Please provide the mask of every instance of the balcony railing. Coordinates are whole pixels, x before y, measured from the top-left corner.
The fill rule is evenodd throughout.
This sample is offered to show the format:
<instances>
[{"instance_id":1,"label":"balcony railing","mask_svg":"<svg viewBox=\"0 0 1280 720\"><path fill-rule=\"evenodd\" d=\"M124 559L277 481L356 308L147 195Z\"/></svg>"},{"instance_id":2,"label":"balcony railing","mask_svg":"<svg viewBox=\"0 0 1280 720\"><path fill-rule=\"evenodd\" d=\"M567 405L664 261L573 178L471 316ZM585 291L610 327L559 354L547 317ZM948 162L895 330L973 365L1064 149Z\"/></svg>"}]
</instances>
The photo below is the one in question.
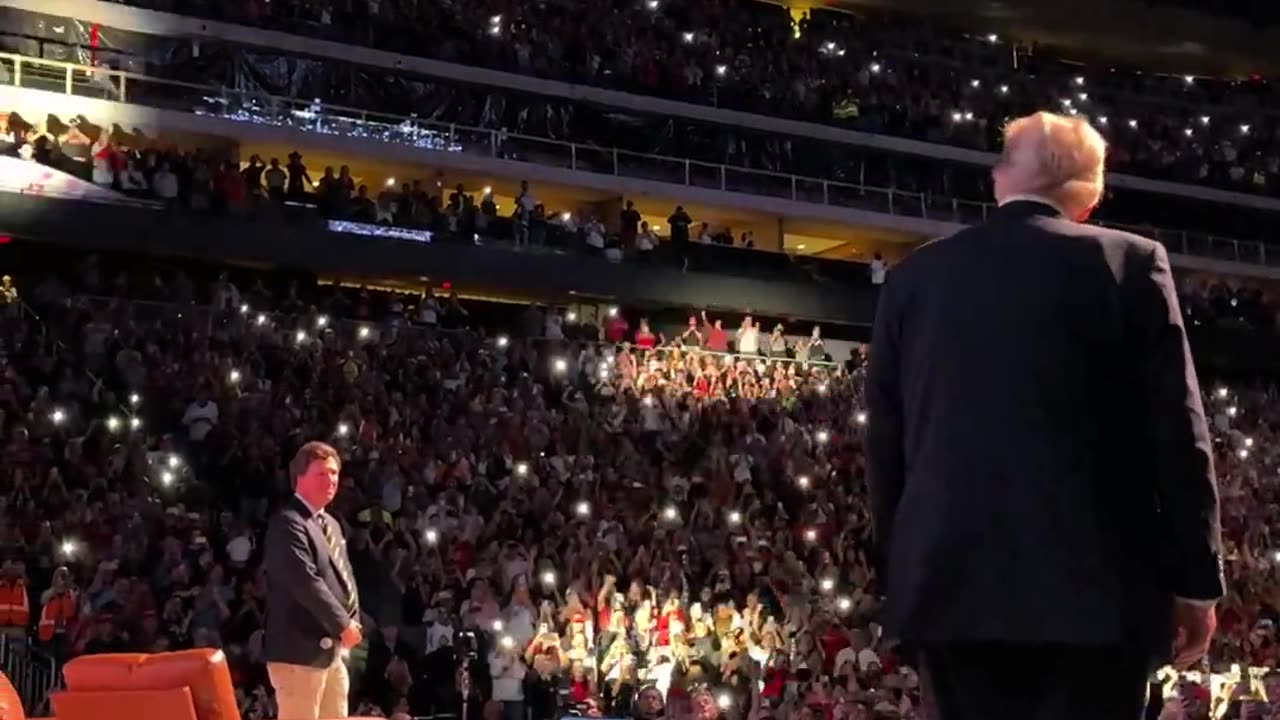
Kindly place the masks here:
<instances>
[{"instance_id":1,"label":"balcony railing","mask_svg":"<svg viewBox=\"0 0 1280 720\"><path fill-rule=\"evenodd\" d=\"M313 133L361 138L438 151L457 152L619 177L624 177L949 223L969 224L983 221L995 205L916 192L822 179L530 136L501 130L438 122L417 117L388 114L306 100L156 78L147 75L16 55L0 52L0 84L198 114L247 123L291 128ZM1262 243L1178 230L1149 227L1117 226L1158 239L1172 253L1259 265L1280 266L1280 250L1268 253Z\"/></svg>"}]
</instances>

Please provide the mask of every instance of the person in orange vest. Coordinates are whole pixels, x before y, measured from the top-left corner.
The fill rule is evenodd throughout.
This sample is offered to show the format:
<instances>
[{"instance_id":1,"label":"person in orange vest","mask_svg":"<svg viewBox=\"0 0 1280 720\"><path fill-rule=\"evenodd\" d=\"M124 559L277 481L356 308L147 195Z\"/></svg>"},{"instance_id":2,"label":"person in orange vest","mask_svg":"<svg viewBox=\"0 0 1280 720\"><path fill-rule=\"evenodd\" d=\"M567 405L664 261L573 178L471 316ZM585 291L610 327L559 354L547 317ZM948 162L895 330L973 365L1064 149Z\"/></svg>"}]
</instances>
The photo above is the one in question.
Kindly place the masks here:
<instances>
[{"instance_id":1,"label":"person in orange vest","mask_svg":"<svg viewBox=\"0 0 1280 720\"><path fill-rule=\"evenodd\" d=\"M69 570L66 566L59 566L53 573L51 587L42 594L41 603L42 608L37 629L38 639L43 645L50 647L55 657L60 659L65 653L70 627L77 616L79 595L72 581Z\"/></svg>"},{"instance_id":2,"label":"person in orange vest","mask_svg":"<svg viewBox=\"0 0 1280 720\"><path fill-rule=\"evenodd\" d=\"M26 639L30 620L30 601L26 583L24 562L16 560L6 560L0 568L0 631L14 639Z\"/></svg>"}]
</instances>

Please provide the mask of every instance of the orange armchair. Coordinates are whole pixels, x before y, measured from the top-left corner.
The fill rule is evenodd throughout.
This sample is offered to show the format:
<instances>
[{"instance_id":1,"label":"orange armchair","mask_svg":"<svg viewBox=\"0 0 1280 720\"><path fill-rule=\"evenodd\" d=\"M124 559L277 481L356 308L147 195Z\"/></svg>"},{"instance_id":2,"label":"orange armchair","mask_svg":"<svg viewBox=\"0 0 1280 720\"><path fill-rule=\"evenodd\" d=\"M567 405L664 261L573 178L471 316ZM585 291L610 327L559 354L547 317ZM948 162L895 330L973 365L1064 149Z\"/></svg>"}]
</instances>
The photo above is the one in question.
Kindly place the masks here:
<instances>
[{"instance_id":1,"label":"orange armchair","mask_svg":"<svg viewBox=\"0 0 1280 720\"><path fill-rule=\"evenodd\" d=\"M25 712L19 695L9 679L4 673L0 672L0 720L26 720Z\"/></svg>"},{"instance_id":2,"label":"orange armchair","mask_svg":"<svg viewBox=\"0 0 1280 720\"><path fill-rule=\"evenodd\" d=\"M82 656L67 663L63 671L66 690L53 693L52 700L55 715L72 720L135 720L144 707L146 717L167 720L240 720L235 695L225 657L221 650L199 649L179 652L151 654L114 654Z\"/></svg>"},{"instance_id":3,"label":"orange armchair","mask_svg":"<svg viewBox=\"0 0 1280 720\"><path fill-rule=\"evenodd\" d=\"M177 652L149 654L113 654L82 656L67 663L63 670L66 689L52 694L52 703L57 720L231 720L240 720L230 673L225 656L221 650L197 649ZM20 704L13 695L19 715L5 715L5 690L0 686L0 720L23 720Z\"/></svg>"}]
</instances>

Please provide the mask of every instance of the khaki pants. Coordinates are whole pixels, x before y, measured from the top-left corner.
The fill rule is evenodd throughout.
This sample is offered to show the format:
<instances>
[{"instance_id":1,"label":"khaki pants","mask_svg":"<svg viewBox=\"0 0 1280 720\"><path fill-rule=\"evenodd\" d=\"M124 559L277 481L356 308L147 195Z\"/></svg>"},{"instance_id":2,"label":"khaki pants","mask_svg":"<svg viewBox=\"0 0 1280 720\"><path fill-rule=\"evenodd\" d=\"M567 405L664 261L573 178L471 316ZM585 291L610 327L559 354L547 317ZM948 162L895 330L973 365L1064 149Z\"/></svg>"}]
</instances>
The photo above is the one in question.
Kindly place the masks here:
<instances>
[{"instance_id":1,"label":"khaki pants","mask_svg":"<svg viewBox=\"0 0 1280 720\"><path fill-rule=\"evenodd\" d=\"M336 655L332 664L327 668L320 668L276 662L266 664L271 682L275 690L279 720L321 720L348 717L349 674L341 655Z\"/></svg>"}]
</instances>

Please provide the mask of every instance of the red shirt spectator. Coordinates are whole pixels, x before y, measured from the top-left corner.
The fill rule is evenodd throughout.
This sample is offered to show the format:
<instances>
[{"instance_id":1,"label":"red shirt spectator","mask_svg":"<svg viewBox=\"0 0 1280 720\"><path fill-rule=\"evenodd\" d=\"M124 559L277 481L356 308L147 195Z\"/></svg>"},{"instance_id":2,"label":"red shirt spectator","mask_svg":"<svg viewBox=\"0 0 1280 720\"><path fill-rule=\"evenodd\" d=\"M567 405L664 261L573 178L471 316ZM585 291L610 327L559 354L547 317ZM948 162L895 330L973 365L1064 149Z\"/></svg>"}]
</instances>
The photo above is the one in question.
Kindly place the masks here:
<instances>
[{"instance_id":1,"label":"red shirt spectator","mask_svg":"<svg viewBox=\"0 0 1280 720\"><path fill-rule=\"evenodd\" d=\"M244 206L246 195L244 180L236 169L228 164L224 164L219 170L215 178L215 191L223 200L228 208L238 208Z\"/></svg>"},{"instance_id":2,"label":"red shirt spectator","mask_svg":"<svg viewBox=\"0 0 1280 720\"><path fill-rule=\"evenodd\" d=\"M635 346L642 349L651 349L655 347L656 341L655 337L648 329L646 325L642 325L635 335Z\"/></svg>"},{"instance_id":3,"label":"red shirt spectator","mask_svg":"<svg viewBox=\"0 0 1280 720\"><path fill-rule=\"evenodd\" d=\"M606 320L604 331L606 340L610 342L617 343L622 342L625 338L626 331L628 327L626 320L622 317L621 313L616 313Z\"/></svg>"},{"instance_id":4,"label":"red shirt spectator","mask_svg":"<svg viewBox=\"0 0 1280 720\"><path fill-rule=\"evenodd\" d=\"M828 626L822 635L820 641L823 650L824 664L823 671L828 674L835 671L834 663L837 656L843 649L851 645L846 634L842 632L839 626L833 624Z\"/></svg>"},{"instance_id":5,"label":"red shirt spectator","mask_svg":"<svg viewBox=\"0 0 1280 720\"><path fill-rule=\"evenodd\" d=\"M767 668L764 673L764 685L760 694L762 698L780 699L788 677L788 670L785 665Z\"/></svg>"},{"instance_id":6,"label":"red shirt spectator","mask_svg":"<svg viewBox=\"0 0 1280 720\"><path fill-rule=\"evenodd\" d=\"M688 628L687 620L682 610L678 607L675 609L667 609L658 617L656 627L656 646L661 647L670 645L670 627L672 620L678 621L683 628Z\"/></svg>"},{"instance_id":7,"label":"red shirt spectator","mask_svg":"<svg viewBox=\"0 0 1280 720\"><path fill-rule=\"evenodd\" d=\"M695 397L699 398L706 397L710 389L709 381L705 375L699 375L695 380L692 392Z\"/></svg>"},{"instance_id":8,"label":"red shirt spectator","mask_svg":"<svg viewBox=\"0 0 1280 720\"><path fill-rule=\"evenodd\" d=\"M727 333L721 328L719 319L713 324L704 319L705 329L704 333L706 349L715 352L727 352L728 346L727 340L728 338Z\"/></svg>"}]
</instances>

